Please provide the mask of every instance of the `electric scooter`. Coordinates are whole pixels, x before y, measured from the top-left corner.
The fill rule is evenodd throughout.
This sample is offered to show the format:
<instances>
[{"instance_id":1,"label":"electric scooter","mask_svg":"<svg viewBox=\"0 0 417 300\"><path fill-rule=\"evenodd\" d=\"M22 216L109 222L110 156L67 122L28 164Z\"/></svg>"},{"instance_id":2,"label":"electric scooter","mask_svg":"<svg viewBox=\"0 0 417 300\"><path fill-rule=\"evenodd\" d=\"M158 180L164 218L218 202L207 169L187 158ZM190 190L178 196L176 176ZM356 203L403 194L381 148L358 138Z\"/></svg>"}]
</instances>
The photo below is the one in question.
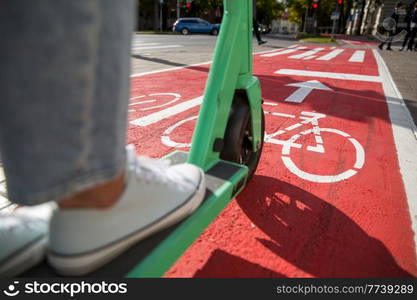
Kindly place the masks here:
<instances>
[{"instance_id":1,"label":"electric scooter","mask_svg":"<svg viewBox=\"0 0 417 300\"><path fill-rule=\"evenodd\" d=\"M166 158L170 159L172 164L187 162L201 167L205 172L207 187L204 202L192 215L181 222L162 231L142 241L105 266L88 276L95 277L162 277L177 260L234 197L240 193L257 168L263 147L264 125L260 84L258 79L252 75L252 0L224 0L224 14L211 68L205 90L203 99L189 154L180 150L169 154ZM24 276L57 276L47 265L43 264L27 272Z\"/></svg>"}]
</instances>

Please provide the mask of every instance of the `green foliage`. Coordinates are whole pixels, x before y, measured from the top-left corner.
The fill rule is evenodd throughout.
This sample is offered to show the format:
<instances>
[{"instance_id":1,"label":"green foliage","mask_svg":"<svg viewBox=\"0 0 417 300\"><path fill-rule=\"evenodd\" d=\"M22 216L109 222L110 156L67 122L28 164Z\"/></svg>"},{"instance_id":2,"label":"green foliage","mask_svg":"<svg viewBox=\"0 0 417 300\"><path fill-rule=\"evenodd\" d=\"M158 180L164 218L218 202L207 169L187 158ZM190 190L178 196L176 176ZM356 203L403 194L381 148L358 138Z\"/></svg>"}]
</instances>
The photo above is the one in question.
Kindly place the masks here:
<instances>
[{"instance_id":1,"label":"green foliage","mask_svg":"<svg viewBox=\"0 0 417 300\"><path fill-rule=\"evenodd\" d=\"M312 16L313 12L311 0L286 0L285 5L288 10L289 20L301 24L302 24L305 14L307 7L309 11L309 16ZM318 26L331 26L332 21L330 19L331 13L336 9L337 5L337 0L321 0L317 9L315 9L318 23ZM344 0L343 6L338 9L341 9L341 15L346 17L348 13L348 9L352 6L353 0ZM382 1L378 0L376 1Z\"/></svg>"},{"instance_id":2,"label":"green foliage","mask_svg":"<svg viewBox=\"0 0 417 300\"><path fill-rule=\"evenodd\" d=\"M287 0L286 3L286 7L288 8L289 20L289 21L301 24L307 7L311 5L311 0Z\"/></svg>"},{"instance_id":3,"label":"green foliage","mask_svg":"<svg viewBox=\"0 0 417 300\"><path fill-rule=\"evenodd\" d=\"M329 37L324 37L320 36L322 37L311 37L302 39L301 41L311 43L335 43L335 40L334 40Z\"/></svg>"},{"instance_id":4,"label":"green foliage","mask_svg":"<svg viewBox=\"0 0 417 300\"><path fill-rule=\"evenodd\" d=\"M256 2L257 18L259 22L267 25L271 24L272 20L279 18L283 15L285 8L284 4L275 0L257 0Z\"/></svg>"}]
</instances>

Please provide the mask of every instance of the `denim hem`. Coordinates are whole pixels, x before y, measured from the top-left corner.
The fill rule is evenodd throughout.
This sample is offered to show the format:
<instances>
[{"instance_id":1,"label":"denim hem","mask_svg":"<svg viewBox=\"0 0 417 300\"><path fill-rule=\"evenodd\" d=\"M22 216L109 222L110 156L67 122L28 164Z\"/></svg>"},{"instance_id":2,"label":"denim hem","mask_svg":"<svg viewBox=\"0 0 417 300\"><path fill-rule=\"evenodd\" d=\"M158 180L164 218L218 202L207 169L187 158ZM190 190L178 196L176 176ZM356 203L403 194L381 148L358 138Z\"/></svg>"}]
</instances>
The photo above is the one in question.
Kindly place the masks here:
<instances>
[{"instance_id":1,"label":"denim hem","mask_svg":"<svg viewBox=\"0 0 417 300\"><path fill-rule=\"evenodd\" d=\"M57 184L52 188L36 193L28 192L27 196L20 195L16 197L9 195L9 200L16 204L29 206L36 205L51 201L58 202L76 194L98 185L114 180L120 173L125 172L126 163L124 162L109 168L86 172L81 176L68 179L61 183Z\"/></svg>"}]
</instances>

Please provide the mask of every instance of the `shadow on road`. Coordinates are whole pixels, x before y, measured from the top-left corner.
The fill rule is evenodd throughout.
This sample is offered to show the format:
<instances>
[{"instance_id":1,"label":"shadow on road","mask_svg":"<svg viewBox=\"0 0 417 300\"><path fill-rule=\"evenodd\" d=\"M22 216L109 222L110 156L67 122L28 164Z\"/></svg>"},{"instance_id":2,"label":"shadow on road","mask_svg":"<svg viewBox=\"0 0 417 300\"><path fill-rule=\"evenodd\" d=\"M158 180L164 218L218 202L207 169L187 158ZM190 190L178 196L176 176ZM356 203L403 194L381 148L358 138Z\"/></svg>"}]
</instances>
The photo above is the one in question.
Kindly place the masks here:
<instances>
[{"instance_id":1,"label":"shadow on road","mask_svg":"<svg viewBox=\"0 0 417 300\"><path fill-rule=\"evenodd\" d=\"M224 251L220 250L214 250L209 259L202 269L198 270L194 275L194 277L201 278L214 278L218 277L225 278L250 278L256 276L256 274L263 274L263 277L286 278L286 276L269 269L263 267L257 264L252 263L246 260L228 253Z\"/></svg>"},{"instance_id":2,"label":"shadow on road","mask_svg":"<svg viewBox=\"0 0 417 300\"><path fill-rule=\"evenodd\" d=\"M398 265L390 252L382 242L368 235L363 229L344 213L331 204L300 188L285 182L269 177L256 175L247 187L246 192L237 197L237 202L243 211L259 229L268 235L269 239L259 239L259 242L278 256L304 271L317 277L413 277L413 275L404 270ZM272 274L257 267L250 270L236 270L236 276L243 272L249 273L256 277L268 277ZM249 188L256 185L256 189Z\"/></svg>"}]
</instances>

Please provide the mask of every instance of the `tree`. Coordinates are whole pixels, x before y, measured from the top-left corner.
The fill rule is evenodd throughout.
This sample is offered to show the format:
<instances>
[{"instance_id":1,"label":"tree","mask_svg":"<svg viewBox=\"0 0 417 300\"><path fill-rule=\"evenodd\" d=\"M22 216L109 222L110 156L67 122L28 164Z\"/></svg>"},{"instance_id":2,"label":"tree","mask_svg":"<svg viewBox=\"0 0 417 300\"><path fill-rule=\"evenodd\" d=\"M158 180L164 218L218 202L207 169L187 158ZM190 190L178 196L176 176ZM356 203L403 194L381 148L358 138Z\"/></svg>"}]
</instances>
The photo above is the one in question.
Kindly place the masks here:
<instances>
[{"instance_id":1,"label":"tree","mask_svg":"<svg viewBox=\"0 0 417 300\"><path fill-rule=\"evenodd\" d=\"M289 19L291 22L295 22L299 24L303 24L307 8L309 12L309 17L316 13L317 23L317 27L330 27L332 22L330 18L332 12L336 9L337 5L337 0L321 0L318 7L315 10L311 9L312 1L310 0L286 0L285 4L288 10L289 15ZM339 25L340 27L340 31L343 31L345 23L348 18L352 4L353 0L344 0L342 5L339 5L340 17Z\"/></svg>"},{"instance_id":2,"label":"tree","mask_svg":"<svg viewBox=\"0 0 417 300\"><path fill-rule=\"evenodd\" d=\"M268 25L272 23L272 20L276 19L282 16L284 12L285 8L284 4L275 0L257 0L256 3L257 19L260 23Z\"/></svg>"}]
</instances>

